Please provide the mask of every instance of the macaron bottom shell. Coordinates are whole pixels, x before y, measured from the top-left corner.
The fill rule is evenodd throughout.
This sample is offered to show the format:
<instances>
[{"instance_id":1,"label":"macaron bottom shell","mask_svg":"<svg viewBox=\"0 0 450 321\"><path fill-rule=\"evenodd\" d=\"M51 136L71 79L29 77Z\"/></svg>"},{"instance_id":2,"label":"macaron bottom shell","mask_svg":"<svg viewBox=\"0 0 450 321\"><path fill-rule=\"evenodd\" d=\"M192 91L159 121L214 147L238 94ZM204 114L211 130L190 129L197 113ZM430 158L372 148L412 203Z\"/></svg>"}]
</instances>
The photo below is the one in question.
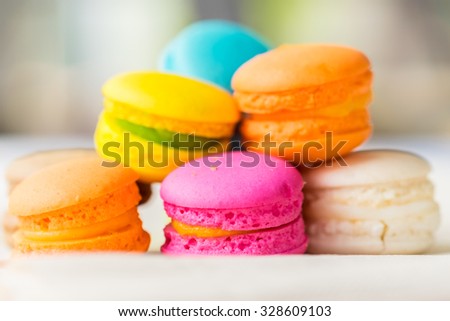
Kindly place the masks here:
<instances>
[{"instance_id":1,"label":"macaron bottom shell","mask_svg":"<svg viewBox=\"0 0 450 321\"><path fill-rule=\"evenodd\" d=\"M27 253L31 252L38 253L49 253L75 251L115 251L138 252L146 252L150 243L150 235L142 229L141 223L126 227L125 229L104 235L86 239L79 240L59 241L38 241L27 239L19 230L13 237L16 251L20 253Z\"/></svg>"},{"instance_id":2,"label":"macaron bottom shell","mask_svg":"<svg viewBox=\"0 0 450 321\"><path fill-rule=\"evenodd\" d=\"M304 233L304 226L303 221L300 217L292 222L281 226L269 229L252 231L248 231L244 234L237 234L228 236L203 238L191 235L180 235L170 223L164 230L166 241L161 249L162 253L172 255L266 255L296 253L305 253L307 246L307 239Z\"/></svg>"},{"instance_id":3,"label":"macaron bottom shell","mask_svg":"<svg viewBox=\"0 0 450 321\"><path fill-rule=\"evenodd\" d=\"M267 141L276 143L269 152L274 156L282 157L296 165L313 163L330 159L334 157L346 155L369 138L372 132L372 128L367 107L372 98L370 93L364 93L334 104L318 108L307 107L303 110L291 111L287 110L268 114L248 114L244 119L240 127L244 145L249 150L254 150L266 152ZM336 153L331 153L336 149Z\"/></svg>"},{"instance_id":4,"label":"macaron bottom shell","mask_svg":"<svg viewBox=\"0 0 450 321\"><path fill-rule=\"evenodd\" d=\"M433 242L433 236L428 234L417 235L411 234L401 236L379 238L381 237L360 236L350 235L326 235L318 237L314 236L309 236L310 242L308 249L308 253L315 254L322 254L375 255L383 255L420 254L429 249ZM374 225L379 224L376 221Z\"/></svg>"},{"instance_id":5,"label":"macaron bottom shell","mask_svg":"<svg viewBox=\"0 0 450 321\"><path fill-rule=\"evenodd\" d=\"M402 204L392 204L375 207L367 205L338 204L332 205L325 200L320 202L307 203L305 210L307 214L307 233L311 242L307 252L315 254L416 254L423 253L430 248L434 240L434 231L438 228L440 220L439 215L439 208L433 200L424 200L412 201ZM327 213L324 215L313 215L316 213Z\"/></svg>"},{"instance_id":6,"label":"macaron bottom shell","mask_svg":"<svg viewBox=\"0 0 450 321\"><path fill-rule=\"evenodd\" d=\"M318 137L309 140L303 139L298 140L296 139L284 141L280 141L275 148L270 148L270 155L282 158L296 166L301 165L306 165L319 163L336 158L347 155L369 138L372 133L372 128L367 128L359 131L340 134L333 134L328 137L326 133L322 137ZM252 143L245 145L248 151L265 152L267 148L262 145L264 140L260 140L257 145ZM252 140L244 137L244 142L252 142Z\"/></svg>"}]
</instances>

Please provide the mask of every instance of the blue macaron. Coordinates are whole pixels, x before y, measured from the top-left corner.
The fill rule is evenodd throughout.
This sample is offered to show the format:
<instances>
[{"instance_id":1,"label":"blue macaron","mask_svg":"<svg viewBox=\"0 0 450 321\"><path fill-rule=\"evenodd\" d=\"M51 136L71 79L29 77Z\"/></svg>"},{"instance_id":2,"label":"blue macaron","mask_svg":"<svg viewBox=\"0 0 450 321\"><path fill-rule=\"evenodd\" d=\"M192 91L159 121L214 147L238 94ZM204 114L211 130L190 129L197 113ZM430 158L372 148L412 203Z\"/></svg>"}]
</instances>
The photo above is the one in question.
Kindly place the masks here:
<instances>
[{"instance_id":1,"label":"blue macaron","mask_svg":"<svg viewBox=\"0 0 450 321\"><path fill-rule=\"evenodd\" d=\"M205 20L190 25L180 32L164 49L160 58L158 68L163 71L175 73L214 83L231 92L231 79L235 71L244 63L255 56L268 51L270 47L266 41L260 36L251 30L239 24L227 21L219 20Z\"/></svg>"}]
</instances>

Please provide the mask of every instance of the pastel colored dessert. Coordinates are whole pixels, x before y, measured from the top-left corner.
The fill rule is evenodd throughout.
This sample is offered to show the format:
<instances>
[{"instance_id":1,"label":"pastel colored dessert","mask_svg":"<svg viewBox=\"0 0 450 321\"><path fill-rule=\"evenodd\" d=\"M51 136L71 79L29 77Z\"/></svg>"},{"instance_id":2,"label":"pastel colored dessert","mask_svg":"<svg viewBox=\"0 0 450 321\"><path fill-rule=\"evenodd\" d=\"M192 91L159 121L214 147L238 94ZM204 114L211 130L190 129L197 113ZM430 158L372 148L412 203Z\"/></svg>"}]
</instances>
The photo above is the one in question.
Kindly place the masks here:
<instances>
[{"instance_id":1,"label":"pastel colored dessert","mask_svg":"<svg viewBox=\"0 0 450 321\"><path fill-rule=\"evenodd\" d=\"M217 20L205 20L190 25L181 31L166 47L161 55L159 63L159 69L164 71L171 72L211 82L231 92L231 79L235 71L244 63L256 55L266 52L270 47L264 39L253 31L241 25L229 21Z\"/></svg>"},{"instance_id":2,"label":"pastel colored dessert","mask_svg":"<svg viewBox=\"0 0 450 321\"><path fill-rule=\"evenodd\" d=\"M188 161L214 152L226 150L240 116L237 106L229 93L215 86L180 76L154 72L136 72L117 76L108 81L103 88L105 110L100 117L95 136L98 153L107 161L121 163L132 168L140 174L141 180L146 182L161 181L169 172Z\"/></svg>"},{"instance_id":3,"label":"pastel colored dessert","mask_svg":"<svg viewBox=\"0 0 450 321\"><path fill-rule=\"evenodd\" d=\"M36 172L47 166L71 159L90 157L97 154L91 149L65 149L63 150L55 150L38 152L27 155L17 159L10 164L6 170L5 175L8 183L9 193L20 183L26 178ZM3 227L5 234L6 240L9 245L12 245L12 235L18 228L19 221L17 217L6 212L3 218Z\"/></svg>"},{"instance_id":4,"label":"pastel colored dessert","mask_svg":"<svg viewBox=\"0 0 450 321\"><path fill-rule=\"evenodd\" d=\"M4 238L8 246L12 246L13 244L13 234L18 230L19 222L18 218L17 217L6 212L3 217L2 220L3 220L2 225L3 226Z\"/></svg>"},{"instance_id":5,"label":"pastel colored dessert","mask_svg":"<svg viewBox=\"0 0 450 321\"><path fill-rule=\"evenodd\" d=\"M48 166L72 159L84 158L91 157L98 154L94 149L82 148L72 149L62 149L41 151L29 154L14 160L8 167L5 173L6 178L9 185L9 190L10 192L27 177ZM150 184L139 181L137 182L141 196L140 204L147 202L151 196L151 188Z\"/></svg>"},{"instance_id":6,"label":"pastel colored dessert","mask_svg":"<svg viewBox=\"0 0 450 321\"><path fill-rule=\"evenodd\" d=\"M265 136L270 134L270 140L277 145L271 149L271 154L282 157L296 164L322 163L339 155L345 155L365 141L372 134L368 106L372 98L372 75L370 63L364 54L352 48L329 45L302 44L300 45L283 45L264 54L259 55L247 62L237 70L232 80L232 85L235 91L234 95L241 111L246 114L240 130L244 141L254 141L252 149L263 150L262 142L269 138Z\"/></svg>"},{"instance_id":7,"label":"pastel colored dessert","mask_svg":"<svg viewBox=\"0 0 450 321\"><path fill-rule=\"evenodd\" d=\"M143 252L147 251L150 241L150 235L142 229L142 224L137 211L137 206L141 198L136 182L139 176L133 170L119 166L113 167L104 167L101 160L97 156L88 158L70 160L46 167L40 171L28 177L13 190L10 196L9 213L18 216L20 223L19 229L13 236L15 250L20 253L56 253L70 251L124 251Z\"/></svg>"},{"instance_id":8,"label":"pastel colored dessert","mask_svg":"<svg viewBox=\"0 0 450 321\"><path fill-rule=\"evenodd\" d=\"M433 185L427 177L430 170L429 164L423 159L414 154L391 150L374 150L350 153L345 159L347 166L340 165L337 161L321 167L302 170L305 183L305 202L303 210L310 242L308 251L312 253L325 254L411 254L424 252L433 244L433 235L439 224L439 208L433 197Z\"/></svg>"},{"instance_id":9,"label":"pastel colored dessert","mask_svg":"<svg viewBox=\"0 0 450 321\"><path fill-rule=\"evenodd\" d=\"M20 183L26 178L38 171L48 166L72 159L91 157L96 155L95 150L91 149L72 149L50 150L37 152L23 156L13 161L6 170L5 175L8 182L10 192Z\"/></svg>"},{"instance_id":10,"label":"pastel colored dessert","mask_svg":"<svg viewBox=\"0 0 450 321\"><path fill-rule=\"evenodd\" d=\"M161 185L161 195L166 213L173 220L164 230L166 241L161 250L164 254L177 255L189 254L198 255L260 255L304 253L308 244L304 231L304 224L301 214L303 181L299 172L284 160L263 154L243 152L229 152L192 161L168 175Z\"/></svg>"}]
</instances>

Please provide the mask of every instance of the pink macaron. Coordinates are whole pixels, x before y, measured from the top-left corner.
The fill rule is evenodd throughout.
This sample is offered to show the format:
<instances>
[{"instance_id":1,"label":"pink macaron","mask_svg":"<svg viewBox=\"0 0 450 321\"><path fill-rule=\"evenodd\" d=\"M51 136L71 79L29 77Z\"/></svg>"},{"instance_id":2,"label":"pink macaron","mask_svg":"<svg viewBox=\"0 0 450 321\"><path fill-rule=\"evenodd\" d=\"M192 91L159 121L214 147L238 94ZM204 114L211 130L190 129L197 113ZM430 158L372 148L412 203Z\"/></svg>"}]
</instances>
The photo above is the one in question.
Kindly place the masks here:
<instances>
[{"instance_id":1,"label":"pink macaron","mask_svg":"<svg viewBox=\"0 0 450 321\"><path fill-rule=\"evenodd\" d=\"M175 170L166 177L161 186L161 196L164 201L164 207L172 222L164 229L166 241L161 249L164 254L224 255L259 255L305 253L307 243L301 211L303 199L303 181L299 172L287 162L279 158L253 152L230 152L197 159Z\"/></svg>"}]
</instances>

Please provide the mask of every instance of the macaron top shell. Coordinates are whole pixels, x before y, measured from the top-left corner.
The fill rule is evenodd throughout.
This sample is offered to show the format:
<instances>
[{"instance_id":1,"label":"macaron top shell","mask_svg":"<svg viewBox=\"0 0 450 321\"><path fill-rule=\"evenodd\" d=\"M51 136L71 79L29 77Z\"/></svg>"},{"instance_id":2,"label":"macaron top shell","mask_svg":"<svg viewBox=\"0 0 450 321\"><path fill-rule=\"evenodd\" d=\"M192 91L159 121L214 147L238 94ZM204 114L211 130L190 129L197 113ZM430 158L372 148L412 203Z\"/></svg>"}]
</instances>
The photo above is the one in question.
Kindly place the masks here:
<instances>
[{"instance_id":1,"label":"macaron top shell","mask_svg":"<svg viewBox=\"0 0 450 321\"><path fill-rule=\"evenodd\" d=\"M55 164L64 161L78 158L89 157L96 155L95 149L64 149L62 150L52 150L34 153L17 159L10 164L5 173L8 181L15 182L19 182L21 181L35 172L47 166Z\"/></svg>"},{"instance_id":2,"label":"macaron top shell","mask_svg":"<svg viewBox=\"0 0 450 321\"><path fill-rule=\"evenodd\" d=\"M326 83L337 81L361 74L370 70L370 63L367 57L361 52L351 48L332 45L308 44L287 44L279 47L268 52L257 56L247 62L238 69L232 79L232 86L234 90L244 92L273 92L293 90L295 89L322 85Z\"/></svg>"},{"instance_id":3,"label":"macaron top shell","mask_svg":"<svg viewBox=\"0 0 450 321\"><path fill-rule=\"evenodd\" d=\"M354 152L344 157L347 166L343 166L336 161L332 163L316 168L304 169L302 173L305 183L305 188L313 188L357 186L388 183L407 180L426 178L430 170L430 166L426 160L414 154L406 152L394 150L371 150Z\"/></svg>"},{"instance_id":4,"label":"macaron top shell","mask_svg":"<svg viewBox=\"0 0 450 321\"><path fill-rule=\"evenodd\" d=\"M188 121L199 122L222 123L234 123L238 121L240 116L236 105L230 94L224 90L214 85L172 74L168 74L155 72L134 72L119 75L114 77L105 83L102 90L105 98L114 103L122 104L149 114Z\"/></svg>"},{"instance_id":5,"label":"macaron top shell","mask_svg":"<svg viewBox=\"0 0 450 321\"><path fill-rule=\"evenodd\" d=\"M14 189L10 197L9 213L19 216L31 216L58 210L95 199L131 184L137 180L139 176L133 170L119 166L113 167L103 167L101 159L96 156L91 158L78 159L67 161L46 167L27 178Z\"/></svg>"},{"instance_id":6,"label":"macaron top shell","mask_svg":"<svg viewBox=\"0 0 450 321\"><path fill-rule=\"evenodd\" d=\"M261 37L251 30L233 22L218 20L208 20L194 23L186 28L166 47L160 59L159 69L166 71L171 71L188 76L212 82L230 91L231 91L231 79L235 71L244 63L256 55L265 52L269 49L269 45Z\"/></svg>"},{"instance_id":7,"label":"macaron top shell","mask_svg":"<svg viewBox=\"0 0 450 321\"><path fill-rule=\"evenodd\" d=\"M272 156L251 152L231 152L223 154L219 154L194 160L175 170L166 177L161 186L161 196L165 202L179 206L194 208L223 209L246 208L275 203L288 198L300 197L302 193L303 181L301 175L294 167L284 160Z\"/></svg>"}]
</instances>

